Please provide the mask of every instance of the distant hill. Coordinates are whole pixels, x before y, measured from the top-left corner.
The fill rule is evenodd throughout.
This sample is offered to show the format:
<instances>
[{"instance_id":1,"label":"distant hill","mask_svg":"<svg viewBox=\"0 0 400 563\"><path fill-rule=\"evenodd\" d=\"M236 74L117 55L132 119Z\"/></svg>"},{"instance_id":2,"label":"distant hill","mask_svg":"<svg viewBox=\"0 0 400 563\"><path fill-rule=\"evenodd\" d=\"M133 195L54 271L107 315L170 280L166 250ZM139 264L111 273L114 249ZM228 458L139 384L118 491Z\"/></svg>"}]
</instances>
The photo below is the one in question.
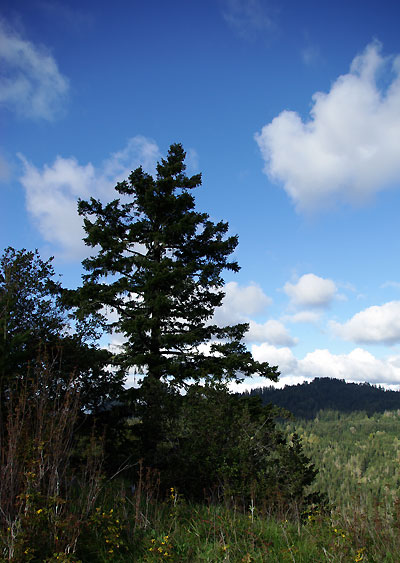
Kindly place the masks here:
<instances>
[{"instance_id":1,"label":"distant hill","mask_svg":"<svg viewBox=\"0 0 400 563\"><path fill-rule=\"evenodd\" d=\"M311 419L315 417L319 411L329 409L347 413L355 411L364 411L369 415L390 410L400 409L400 392L387 390L368 383L347 383L343 380L328 378L316 378L312 381L277 389L271 386L256 388L244 395L260 395L264 404L272 403L290 411L298 418Z\"/></svg>"}]
</instances>

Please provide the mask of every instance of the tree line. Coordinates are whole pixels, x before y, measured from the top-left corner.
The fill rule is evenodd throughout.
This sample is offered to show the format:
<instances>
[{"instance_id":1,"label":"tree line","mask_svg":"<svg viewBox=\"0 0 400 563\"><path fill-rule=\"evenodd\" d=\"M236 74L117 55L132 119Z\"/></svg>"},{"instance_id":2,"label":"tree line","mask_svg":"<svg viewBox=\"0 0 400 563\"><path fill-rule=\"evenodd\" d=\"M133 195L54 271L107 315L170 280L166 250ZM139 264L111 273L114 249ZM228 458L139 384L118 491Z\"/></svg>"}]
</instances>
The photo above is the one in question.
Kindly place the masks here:
<instances>
[{"instance_id":1,"label":"tree line","mask_svg":"<svg viewBox=\"0 0 400 563\"><path fill-rule=\"evenodd\" d=\"M264 405L272 403L290 411L296 418L307 419L312 419L316 417L319 411L328 409L344 413L351 413L357 411L362 411L370 415L374 413L382 413L387 410L395 410L400 409L400 392L365 383L349 383L344 380L322 377L309 382L293 385L288 385L281 389L270 386L255 388L243 394L247 396L260 396Z\"/></svg>"}]
</instances>

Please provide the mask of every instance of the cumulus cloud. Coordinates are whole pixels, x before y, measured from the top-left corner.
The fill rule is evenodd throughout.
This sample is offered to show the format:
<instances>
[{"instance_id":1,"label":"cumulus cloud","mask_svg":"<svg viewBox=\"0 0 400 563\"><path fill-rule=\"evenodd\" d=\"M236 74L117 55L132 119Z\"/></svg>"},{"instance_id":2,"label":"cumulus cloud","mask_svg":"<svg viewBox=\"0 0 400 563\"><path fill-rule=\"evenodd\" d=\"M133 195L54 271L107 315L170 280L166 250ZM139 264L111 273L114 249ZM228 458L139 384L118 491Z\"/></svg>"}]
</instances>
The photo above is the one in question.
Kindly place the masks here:
<instances>
[{"instance_id":1,"label":"cumulus cloud","mask_svg":"<svg viewBox=\"0 0 400 563\"><path fill-rule=\"evenodd\" d=\"M334 354L326 349L317 349L309 353L303 359L297 359L288 347L277 347L264 343L260 345L254 344L251 351L257 361L266 361L271 365L277 365L281 375L279 385L289 385L318 377L326 377L343 379L347 381L362 382L366 381L387 386L400 385L400 355L394 355L379 359L365 349L357 348L346 354ZM258 385L250 383L253 387Z\"/></svg>"},{"instance_id":2,"label":"cumulus cloud","mask_svg":"<svg viewBox=\"0 0 400 563\"><path fill-rule=\"evenodd\" d=\"M362 204L378 192L400 182L400 146L398 142L400 134L400 57L382 57L380 42L374 41L352 61L349 72L337 78L328 93L318 92L313 95L310 118L304 122L296 111L284 111L261 129L255 136L265 162L265 172L271 179L281 183L299 211L314 211L340 201Z\"/></svg>"},{"instance_id":3,"label":"cumulus cloud","mask_svg":"<svg viewBox=\"0 0 400 563\"><path fill-rule=\"evenodd\" d=\"M245 335L246 342L262 342L267 341L272 344L289 346L293 346L297 343L297 339L293 338L282 323L276 320L271 319L263 323L259 323L251 319L251 317L261 314L272 301L257 284L251 284L247 286L239 286L237 282L229 282L224 287L225 295L222 306L216 309L212 322L221 326L239 323L249 323L249 330Z\"/></svg>"},{"instance_id":4,"label":"cumulus cloud","mask_svg":"<svg viewBox=\"0 0 400 563\"><path fill-rule=\"evenodd\" d=\"M282 375L283 376L296 375L298 362L293 353L289 347L277 347L265 342L259 345L255 344L251 347L251 351L255 360L261 362L267 362L272 366L277 366Z\"/></svg>"},{"instance_id":5,"label":"cumulus cloud","mask_svg":"<svg viewBox=\"0 0 400 563\"><path fill-rule=\"evenodd\" d=\"M225 296L222 305L215 312L213 322L222 326L242 322L246 322L249 317L263 312L267 306L271 304L272 300L267 296L259 286L255 284L251 284L247 286L241 286L236 282L228 282L224 288Z\"/></svg>"},{"instance_id":6,"label":"cumulus cloud","mask_svg":"<svg viewBox=\"0 0 400 563\"><path fill-rule=\"evenodd\" d=\"M361 348L356 348L348 354L333 354L327 350L316 350L306 355L305 358L299 361L298 372L308 378L321 377L329 377L343 379L348 381L393 384L400 384L400 364L398 356L391 356L385 359L378 359L369 352Z\"/></svg>"},{"instance_id":7,"label":"cumulus cloud","mask_svg":"<svg viewBox=\"0 0 400 563\"><path fill-rule=\"evenodd\" d=\"M336 295L337 291L336 285L332 280L319 277L312 273L302 275L295 284L288 282L284 285L283 290L290 298L294 305L309 307L324 307L328 305Z\"/></svg>"},{"instance_id":8,"label":"cumulus cloud","mask_svg":"<svg viewBox=\"0 0 400 563\"><path fill-rule=\"evenodd\" d=\"M246 333L245 338L247 342L266 342L276 345L293 347L298 341L298 339L292 337L284 325L279 321L271 319L262 324L250 320L249 325L249 331Z\"/></svg>"},{"instance_id":9,"label":"cumulus cloud","mask_svg":"<svg viewBox=\"0 0 400 563\"><path fill-rule=\"evenodd\" d=\"M98 169L91 163L82 165L74 158L65 158L58 156L52 165L45 165L41 170L28 161L23 155L19 155L24 167L24 171L20 181L25 189L27 210L35 222L41 234L46 241L56 246L65 259L80 259L88 252L82 240L84 233L82 226L82 219L77 212L77 198L87 198L91 196L108 201L115 198L115 184L129 175L130 171L141 164L145 170L152 172L159 154L158 146L152 141L140 135L129 140L125 148L113 154Z\"/></svg>"},{"instance_id":10,"label":"cumulus cloud","mask_svg":"<svg viewBox=\"0 0 400 563\"><path fill-rule=\"evenodd\" d=\"M330 325L335 334L343 339L360 343L381 343L391 345L400 342L400 301L392 301L380 306L372 306L356 314L346 322L342 324L332 321Z\"/></svg>"},{"instance_id":11,"label":"cumulus cloud","mask_svg":"<svg viewBox=\"0 0 400 563\"><path fill-rule=\"evenodd\" d=\"M54 58L45 47L36 45L23 38L4 21L0 18L0 61L2 68L0 79L0 104L15 111L21 116L31 118L40 118L51 120L60 112L68 90L68 79L61 74Z\"/></svg>"}]
</instances>

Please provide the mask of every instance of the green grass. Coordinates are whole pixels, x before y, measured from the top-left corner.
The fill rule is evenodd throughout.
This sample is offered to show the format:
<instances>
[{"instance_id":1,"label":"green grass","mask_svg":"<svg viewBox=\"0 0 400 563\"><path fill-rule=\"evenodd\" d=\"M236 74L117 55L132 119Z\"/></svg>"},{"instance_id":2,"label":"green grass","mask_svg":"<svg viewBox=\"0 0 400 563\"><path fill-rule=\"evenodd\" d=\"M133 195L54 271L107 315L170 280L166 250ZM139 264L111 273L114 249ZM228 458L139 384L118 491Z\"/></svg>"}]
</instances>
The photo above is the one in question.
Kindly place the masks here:
<instances>
[{"instance_id":1,"label":"green grass","mask_svg":"<svg viewBox=\"0 0 400 563\"><path fill-rule=\"evenodd\" d=\"M340 562L372 562L381 563L398 562L400 545L398 528L395 515L377 506L374 512L366 514L360 506L354 506L353 514L344 514L337 510L326 514L316 512L304 515L300 520L271 514L258 514L256 509L250 507L246 513L221 505L190 504L173 491L163 501L147 498L144 493L140 499L124 495L117 500L115 494L110 491L103 499L102 507L97 507L100 525L92 520L78 542L77 556L83 563L176 561L183 562L276 562L321 563L325 561Z\"/></svg>"},{"instance_id":2,"label":"green grass","mask_svg":"<svg viewBox=\"0 0 400 563\"><path fill-rule=\"evenodd\" d=\"M350 511L331 510L323 514L317 511L304 514L299 518L283 513L260 514L254 504L245 511L222 505L189 503L172 488L164 498L159 498L156 488L139 487L133 494L120 482L110 482L102 491L91 514L79 522L70 517L74 510L73 504L64 505L63 524L56 528L68 534L68 525L80 527L76 546L70 546L70 553L65 545L61 552L54 547L44 555L39 545L35 545L35 535L30 535L30 544L24 543L17 558L4 557L1 561L32 562L108 563L173 561L193 563L200 562L284 562L309 563L336 562L367 562L386 563L399 561L400 539L397 505L383 507L378 505L370 512L356 502ZM46 519L52 520L51 507L45 508L38 513L33 511L31 518L36 518L40 527L46 529ZM7 539L7 531L3 531L0 537L4 549Z\"/></svg>"}]
</instances>

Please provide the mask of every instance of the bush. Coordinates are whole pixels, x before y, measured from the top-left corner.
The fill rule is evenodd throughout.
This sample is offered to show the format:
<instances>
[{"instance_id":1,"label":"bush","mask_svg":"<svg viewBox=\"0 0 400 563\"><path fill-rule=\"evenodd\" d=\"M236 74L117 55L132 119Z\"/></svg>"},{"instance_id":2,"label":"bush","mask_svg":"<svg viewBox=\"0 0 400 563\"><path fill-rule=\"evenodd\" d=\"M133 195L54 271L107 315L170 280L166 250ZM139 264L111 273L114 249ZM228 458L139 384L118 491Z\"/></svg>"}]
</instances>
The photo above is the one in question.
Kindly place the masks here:
<instances>
[{"instance_id":1,"label":"bush","mask_svg":"<svg viewBox=\"0 0 400 563\"><path fill-rule=\"evenodd\" d=\"M283 509L304 503L307 488L313 481L317 471L304 454L299 438L295 435L290 442L276 427L275 418L284 414L282 410L271 406L263 407L258 397L243 397L230 393L226 386L221 385L192 385L185 396L169 396L168 400L174 403L176 409L168 408L162 421L162 436L153 455L152 463L160 470L162 484L167 488L173 483L188 499L203 500L205 495L215 501L221 500L246 507L257 499L257 504L267 510L279 507Z\"/></svg>"},{"instance_id":2,"label":"bush","mask_svg":"<svg viewBox=\"0 0 400 563\"><path fill-rule=\"evenodd\" d=\"M72 467L71 458L74 448L76 423L80 407L80 389L72 376L67 386L63 381L59 394L53 392L54 377L46 357L37 362L35 371L20 379L16 379L3 406L2 419L0 481L0 549L6 561L42 561L46 560L78 561L71 556L75 552L82 525L88 518L93 509L100 486L101 448L90 439L84 465L80 467Z\"/></svg>"}]
</instances>

